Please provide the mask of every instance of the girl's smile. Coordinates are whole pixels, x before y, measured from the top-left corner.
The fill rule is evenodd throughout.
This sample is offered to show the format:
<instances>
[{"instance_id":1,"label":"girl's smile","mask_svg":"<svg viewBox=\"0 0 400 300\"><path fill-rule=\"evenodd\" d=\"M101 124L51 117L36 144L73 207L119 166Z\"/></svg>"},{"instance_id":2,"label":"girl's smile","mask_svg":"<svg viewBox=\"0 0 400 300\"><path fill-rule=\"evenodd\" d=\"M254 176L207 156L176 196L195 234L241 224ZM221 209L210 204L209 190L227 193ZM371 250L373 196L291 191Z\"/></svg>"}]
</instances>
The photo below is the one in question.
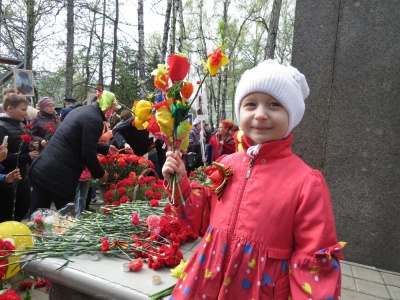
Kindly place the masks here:
<instances>
[{"instance_id":1,"label":"girl's smile","mask_svg":"<svg viewBox=\"0 0 400 300\"><path fill-rule=\"evenodd\" d=\"M283 137L288 127L289 119L288 113L278 100L268 94L261 92L257 92L248 95L242 100L240 108L240 125L246 135L252 140L254 144L259 144L277 140Z\"/></svg>"}]
</instances>

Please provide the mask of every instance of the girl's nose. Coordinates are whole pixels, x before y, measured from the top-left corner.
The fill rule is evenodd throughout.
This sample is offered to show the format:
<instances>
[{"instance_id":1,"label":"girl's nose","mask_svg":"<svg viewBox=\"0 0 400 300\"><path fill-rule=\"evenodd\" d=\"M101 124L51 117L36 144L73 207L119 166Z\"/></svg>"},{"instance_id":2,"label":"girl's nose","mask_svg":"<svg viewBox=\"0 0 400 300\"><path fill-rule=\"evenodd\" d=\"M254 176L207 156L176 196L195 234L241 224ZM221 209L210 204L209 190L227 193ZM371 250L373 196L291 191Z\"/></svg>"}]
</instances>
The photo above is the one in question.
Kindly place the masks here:
<instances>
[{"instance_id":1,"label":"girl's nose","mask_svg":"<svg viewBox=\"0 0 400 300\"><path fill-rule=\"evenodd\" d=\"M261 106L260 106L256 109L255 113L254 118L258 120L263 120L268 118L268 116L266 110Z\"/></svg>"}]
</instances>

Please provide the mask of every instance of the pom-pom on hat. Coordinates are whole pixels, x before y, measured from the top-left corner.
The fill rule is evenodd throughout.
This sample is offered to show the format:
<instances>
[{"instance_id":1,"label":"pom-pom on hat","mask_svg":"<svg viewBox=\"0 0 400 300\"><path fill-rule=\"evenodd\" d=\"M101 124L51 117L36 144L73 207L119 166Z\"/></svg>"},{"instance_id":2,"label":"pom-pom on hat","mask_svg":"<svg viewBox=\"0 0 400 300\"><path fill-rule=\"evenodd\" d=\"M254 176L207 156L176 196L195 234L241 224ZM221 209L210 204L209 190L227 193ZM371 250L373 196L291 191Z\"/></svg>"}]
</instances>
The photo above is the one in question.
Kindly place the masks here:
<instances>
[{"instance_id":1,"label":"pom-pom on hat","mask_svg":"<svg viewBox=\"0 0 400 300\"><path fill-rule=\"evenodd\" d=\"M305 76L294 67L281 65L277 61L268 59L257 66L245 72L242 76L236 89L235 100L235 112L238 122L240 122L240 106L243 99L249 94L257 92L262 92L270 95L279 101L288 112L289 120L288 128L283 137L287 137L290 133L300 122L304 114L305 108L304 100L309 96L309 88Z\"/></svg>"},{"instance_id":2,"label":"pom-pom on hat","mask_svg":"<svg viewBox=\"0 0 400 300\"><path fill-rule=\"evenodd\" d=\"M38 103L39 108L42 112L46 106L51 103L54 104L54 102L52 98L48 97L43 97Z\"/></svg>"}]
</instances>

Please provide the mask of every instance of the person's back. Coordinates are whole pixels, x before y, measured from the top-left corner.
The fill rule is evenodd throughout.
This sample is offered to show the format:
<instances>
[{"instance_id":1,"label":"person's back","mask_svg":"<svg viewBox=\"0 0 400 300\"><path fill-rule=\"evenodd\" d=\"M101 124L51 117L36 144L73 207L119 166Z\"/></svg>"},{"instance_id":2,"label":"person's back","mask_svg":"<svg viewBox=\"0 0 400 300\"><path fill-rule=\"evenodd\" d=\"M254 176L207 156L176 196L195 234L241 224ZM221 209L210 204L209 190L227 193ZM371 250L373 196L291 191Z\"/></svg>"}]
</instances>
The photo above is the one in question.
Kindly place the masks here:
<instances>
[{"instance_id":1,"label":"person's back","mask_svg":"<svg viewBox=\"0 0 400 300\"><path fill-rule=\"evenodd\" d=\"M33 185L34 191L36 186L38 190L46 189L48 193L54 195L55 200L53 200L58 209L74 199L76 187L81 173L86 165L94 178L101 178L105 173L97 158L97 152L99 151L98 142L102 132L104 117L101 112L98 103L92 105L82 106L71 111L68 116L60 125L52 137L49 143L32 165L30 175ZM50 206L51 201L47 198L45 203L41 203L37 196L31 206L31 213L42 205ZM109 146L105 144L101 144L101 153L106 154Z\"/></svg>"}]
</instances>

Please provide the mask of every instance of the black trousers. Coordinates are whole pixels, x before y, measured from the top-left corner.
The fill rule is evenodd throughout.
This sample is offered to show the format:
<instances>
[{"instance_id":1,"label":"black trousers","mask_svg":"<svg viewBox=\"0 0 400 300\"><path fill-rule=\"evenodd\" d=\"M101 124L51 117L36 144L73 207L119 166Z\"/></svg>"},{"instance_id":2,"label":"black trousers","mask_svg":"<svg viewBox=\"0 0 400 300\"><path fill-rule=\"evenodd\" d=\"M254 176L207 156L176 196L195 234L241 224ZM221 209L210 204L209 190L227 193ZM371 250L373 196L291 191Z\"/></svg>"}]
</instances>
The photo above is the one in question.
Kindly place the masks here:
<instances>
[{"instance_id":1,"label":"black trousers","mask_svg":"<svg viewBox=\"0 0 400 300\"><path fill-rule=\"evenodd\" d=\"M29 209L30 202L31 196L31 190L29 184L29 178L25 177L22 181L18 182L16 193L15 209L14 216L14 220L19 222L24 218L27 213ZM0 222L11 221L13 220L14 198L13 188L11 187L9 188L0 188Z\"/></svg>"},{"instance_id":2,"label":"black trousers","mask_svg":"<svg viewBox=\"0 0 400 300\"><path fill-rule=\"evenodd\" d=\"M57 210L62 208L68 203L74 200L61 194L56 194L44 187L34 182L32 184L32 188L31 203L29 211L29 216L35 211L40 208L49 209L53 201Z\"/></svg>"}]
</instances>

